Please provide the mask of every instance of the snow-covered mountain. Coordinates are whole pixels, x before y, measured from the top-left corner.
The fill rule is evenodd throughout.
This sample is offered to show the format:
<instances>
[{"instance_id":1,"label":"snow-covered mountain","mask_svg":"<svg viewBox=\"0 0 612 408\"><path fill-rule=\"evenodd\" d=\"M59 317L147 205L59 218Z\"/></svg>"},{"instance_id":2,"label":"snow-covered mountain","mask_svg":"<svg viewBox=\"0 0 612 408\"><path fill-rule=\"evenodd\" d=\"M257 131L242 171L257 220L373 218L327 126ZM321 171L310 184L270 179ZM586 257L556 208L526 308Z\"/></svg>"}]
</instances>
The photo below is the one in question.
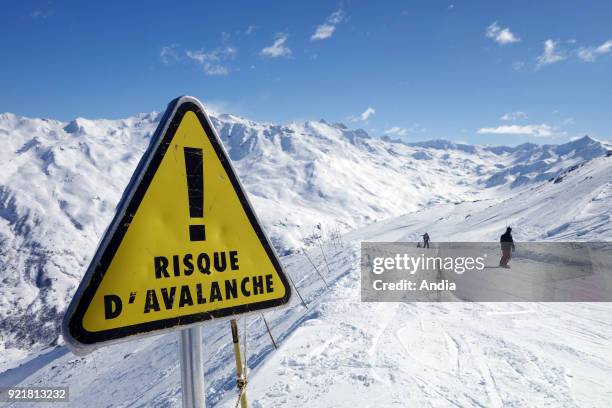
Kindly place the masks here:
<instances>
[{"instance_id":1,"label":"snow-covered mountain","mask_svg":"<svg viewBox=\"0 0 612 408\"><path fill-rule=\"evenodd\" d=\"M562 239L610 239L610 228L602 223L612 209L610 158L600 157L566 174L562 181L543 182L520 192L514 200L509 197L459 203L443 203L350 231L339 240L328 240L307 250L308 256L324 276L324 282L304 254L295 252L280 258L288 274L293 278L306 306L295 295L287 308L264 313L279 349L275 351L259 314L240 317L238 325L241 337L246 331L249 405L257 408L306 406L315 408L376 406L463 407L608 407L612 405L611 303L360 303L360 241L409 241L425 230L435 238L479 240L500 234L507 218L524 240L537 238L552 225L574 218L558 237ZM106 347L84 357L73 356L65 346L50 348L21 361L19 366L0 373L0 386L69 386L71 407L180 407L181 394L177 333L168 334ZM207 406L235 407L237 398L232 341L228 321L214 321L202 326ZM8 405L17 408L23 403Z\"/></svg>"},{"instance_id":2,"label":"snow-covered mountain","mask_svg":"<svg viewBox=\"0 0 612 408\"><path fill-rule=\"evenodd\" d=\"M606 239L610 232L607 222L610 212L610 145L585 137L560 146L526 144L515 147L474 146L437 141L410 144L370 137L366 132L323 121L278 125L258 123L232 115L218 115L212 119L244 184L278 251L285 255L312 242L313 235L327 236L335 230L345 231L402 214L413 214L433 232L444 231L443 219L460 215L470 232L487 225L482 238L494 239L497 223L520 220L530 227L519 232L524 239ZM0 115L0 139L5 143L0 155L0 280L3 289L0 298L0 370L25 355L58 341L58 326L65 308L86 267L124 189L160 118L156 113L139 115L121 120L90 120L79 118L67 123L54 120L24 118L7 113ZM528 211L555 203L563 197L563 212L556 206L532 223ZM416 236L425 226L420 225L411 232ZM489 214L490 220L478 214Z\"/></svg>"}]
</instances>

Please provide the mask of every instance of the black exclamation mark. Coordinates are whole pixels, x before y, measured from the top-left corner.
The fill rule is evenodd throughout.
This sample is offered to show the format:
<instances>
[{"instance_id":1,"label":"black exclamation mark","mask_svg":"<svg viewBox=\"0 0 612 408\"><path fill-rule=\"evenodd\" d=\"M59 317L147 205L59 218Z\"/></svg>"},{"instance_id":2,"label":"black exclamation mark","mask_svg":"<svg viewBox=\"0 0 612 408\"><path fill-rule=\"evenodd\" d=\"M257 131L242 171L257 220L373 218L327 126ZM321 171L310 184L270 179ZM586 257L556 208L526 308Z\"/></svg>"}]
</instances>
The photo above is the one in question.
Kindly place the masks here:
<instances>
[{"instance_id":1,"label":"black exclamation mark","mask_svg":"<svg viewBox=\"0 0 612 408\"><path fill-rule=\"evenodd\" d=\"M204 218L204 190L203 167L203 150L199 148L184 147L185 166L186 170L189 208L190 218ZM197 225L192 225L189 225L189 235L191 241L205 241L206 237L205 232L205 225L201 224Z\"/></svg>"}]
</instances>

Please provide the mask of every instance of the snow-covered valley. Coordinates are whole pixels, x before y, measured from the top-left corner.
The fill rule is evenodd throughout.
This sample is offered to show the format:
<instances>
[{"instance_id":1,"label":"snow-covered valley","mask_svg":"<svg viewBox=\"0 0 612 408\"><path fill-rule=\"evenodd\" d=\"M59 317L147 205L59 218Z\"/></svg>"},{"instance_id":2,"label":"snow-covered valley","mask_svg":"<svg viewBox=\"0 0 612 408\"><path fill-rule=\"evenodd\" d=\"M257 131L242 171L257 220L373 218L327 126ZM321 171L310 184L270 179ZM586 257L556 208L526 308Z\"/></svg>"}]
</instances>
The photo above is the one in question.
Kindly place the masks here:
<instances>
[{"instance_id":1,"label":"snow-covered valley","mask_svg":"<svg viewBox=\"0 0 612 408\"><path fill-rule=\"evenodd\" d=\"M249 400L256 406L592 406L603 407L612 405L612 321L610 304L368 304L359 302L359 242L364 241L415 241L426 230L434 240L495 241L506 225L514 226L516 240L610 240L612 204L612 146L586 137L559 146L526 144L515 147L471 146L438 141L409 144L370 137L366 132L320 121L279 125L261 124L231 115L216 115L214 123L263 222L308 307L295 295L289 308L265 313L280 348L274 351L259 315L240 318L239 327L248 324ZM0 114L0 136L6 143L0 159L0 385L69 385L72 406L173 406L181 404L176 333L101 349L86 357L74 357L63 345L58 330L60 318L160 117L153 113L116 121L78 119L68 123ZM235 406L235 382L229 323L220 321L203 326L208 405ZM300 249L304 247L326 279L324 283ZM342 232L341 244L330 238L337 231Z\"/></svg>"}]
</instances>

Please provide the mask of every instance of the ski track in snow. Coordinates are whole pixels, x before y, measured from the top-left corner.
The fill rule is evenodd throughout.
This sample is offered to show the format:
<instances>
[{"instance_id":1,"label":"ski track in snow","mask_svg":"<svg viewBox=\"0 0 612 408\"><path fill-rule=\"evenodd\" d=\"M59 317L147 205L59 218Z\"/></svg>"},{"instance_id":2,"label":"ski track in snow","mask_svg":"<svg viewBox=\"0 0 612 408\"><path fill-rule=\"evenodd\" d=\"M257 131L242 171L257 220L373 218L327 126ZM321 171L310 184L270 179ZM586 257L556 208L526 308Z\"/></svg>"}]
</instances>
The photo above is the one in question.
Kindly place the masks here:
<instances>
[{"instance_id":1,"label":"ski track in snow","mask_svg":"<svg viewBox=\"0 0 612 408\"><path fill-rule=\"evenodd\" d=\"M314 246L308 254L324 274L330 288L325 286L302 253L282 258L287 270L294 278L309 307L305 309L294 295L292 307L266 313L281 349L274 351L258 315L248 317L249 400L253 407L288 406L339 407L417 406L422 407L606 407L612 405L612 325L610 304L482 303L360 303L359 239L347 242L340 248L328 242L324 246L333 276L327 274L320 248ZM76 357L70 353L60 353L51 361L41 359L38 369L24 380L21 385L68 385L71 390L71 407L99 407L181 406L176 334L170 334L104 348L87 357ZM234 369L229 324L225 321L203 325L208 406L233 407L236 400ZM352 233L354 238L367 238L374 227ZM242 335L242 318L238 325Z\"/></svg>"},{"instance_id":2,"label":"ski track in snow","mask_svg":"<svg viewBox=\"0 0 612 408\"><path fill-rule=\"evenodd\" d=\"M612 358L609 314L612 309L611 304L549 304L527 303L441 304L359 304L359 286L355 284L356 276L349 275L337 284L326 296L325 309L318 319L295 331L281 350L270 357L249 386L254 406L412 406L503 407L548 406L609 406L612 402ZM594 315L602 319L596 327L582 317ZM353 292L352 301L346 299L347 290ZM578 314L566 312L578 308Z\"/></svg>"}]
</instances>

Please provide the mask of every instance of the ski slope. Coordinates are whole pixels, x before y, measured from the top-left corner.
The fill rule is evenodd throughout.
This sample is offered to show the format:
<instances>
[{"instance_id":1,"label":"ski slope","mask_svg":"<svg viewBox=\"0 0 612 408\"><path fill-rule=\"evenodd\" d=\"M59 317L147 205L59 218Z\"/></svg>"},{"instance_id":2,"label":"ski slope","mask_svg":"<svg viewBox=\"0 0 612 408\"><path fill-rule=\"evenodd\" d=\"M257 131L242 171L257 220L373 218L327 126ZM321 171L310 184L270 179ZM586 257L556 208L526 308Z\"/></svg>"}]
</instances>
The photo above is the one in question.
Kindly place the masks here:
<instances>
[{"instance_id":1,"label":"ski slope","mask_svg":"<svg viewBox=\"0 0 612 408\"><path fill-rule=\"evenodd\" d=\"M504 406L609 407L612 403L612 303L360 303L359 246L361 241L395 241L408 239L428 227L432 238L450 230L467 240L478 240L497 229L482 221L486 219L503 227L505 215L515 214L515 228L519 236L522 228L538 237L548 228L540 228L540 217L524 217L510 201L491 206L484 202L467 205L443 204L355 230L343 236L341 244L330 241L311 246L308 253L325 280L320 277L303 254L294 252L281 260L307 303L307 309L295 295L289 308L265 313L280 349L274 350L259 315L239 319L241 335L246 318L249 374L248 399L254 407L285 406L334 407L339 406L500 407ZM40 385L69 385L72 398L68 406L181 406L177 335L169 334L140 341L111 346L86 357L76 357L62 347L54 352L54 358L44 355L30 363L36 369L19 384ZM206 388L209 406L233 407L236 401L235 376L229 322L220 321L203 326ZM571 215L581 221L572 225L584 227L583 212L568 214L564 206L542 207L557 222ZM608 180L609 174L595 164L575 174L577 181L590 176L599 181ZM540 200L563 193L556 183L548 183L539 189ZM586 239L598 237L599 218L590 218L593 233L580 235ZM22 367L0 375L0 383L18 375ZM601 193L589 199L600 206ZM472 236L460 231L469 225ZM432 220L430 212L440 215Z\"/></svg>"},{"instance_id":2,"label":"ski slope","mask_svg":"<svg viewBox=\"0 0 612 408\"><path fill-rule=\"evenodd\" d=\"M284 347L265 362L251 381L250 388L255 407L286 406L343 407L366 406L470 407L516 407L539 406L564 407L607 407L612 405L612 303L360 303L358 241L416 241L425 231L442 241L494 241L509 223L519 240L566 240L587 241L608 240L610 236L609 218L612 207L610 193L611 169L596 161L564 177L565 184L549 182L528 189L514 197L495 203L487 201L455 204L444 204L359 229L344 236L345 240L354 244L352 252L332 256L340 266L351 262L350 270L321 301L313 318L303 324L288 338ZM231 397L225 406L232 406Z\"/></svg>"},{"instance_id":3,"label":"ski slope","mask_svg":"<svg viewBox=\"0 0 612 408\"><path fill-rule=\"evenodd\" d=\"M246 317L249 370L248 400L256 407L281 406L414 406L433 407L569 406L608 407L612 402L611 304L549 304L531 303L443 304L363 303L359 301L358 245L354 242L337 247L330 243L324 245L332 276L327 273L319 248L312 248L310 255L319 267L330 287L325 286L303 255L291 255L283 259L306 301L308 309L300 304L296 295L289 309L265 313L280 348L274 351L258 315ZM60 348L50 362L45 356L36 371L20 383L32 385L69 385L71 394L70 406L180 406L180 380L176 335L169 334L98 350L89 357L77 357ZM234 407L236 398L231 337L227 321L204 326L205 376L209 406ZM238 322L242 334L244 322L243 318Z\"/></svg>"}]
</instances>

